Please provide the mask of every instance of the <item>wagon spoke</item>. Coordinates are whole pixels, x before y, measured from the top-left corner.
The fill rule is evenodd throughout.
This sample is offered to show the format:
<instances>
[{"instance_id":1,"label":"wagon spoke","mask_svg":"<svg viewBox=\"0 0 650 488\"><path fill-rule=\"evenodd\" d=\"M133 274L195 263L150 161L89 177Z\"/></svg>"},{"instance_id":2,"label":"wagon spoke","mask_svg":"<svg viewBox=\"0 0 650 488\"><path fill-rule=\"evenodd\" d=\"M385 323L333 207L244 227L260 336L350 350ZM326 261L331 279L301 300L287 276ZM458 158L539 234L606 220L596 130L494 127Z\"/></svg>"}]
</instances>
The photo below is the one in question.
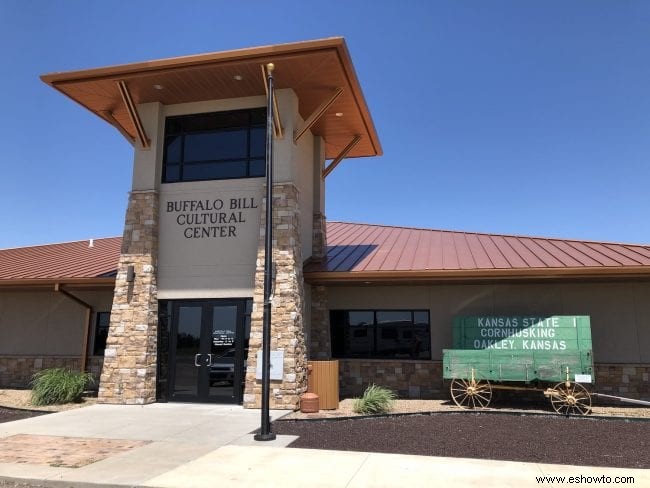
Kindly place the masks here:
<instances>
[{"instance_id":1,"label":"wagon spoke","mask_svg":"<svg viewBox=\"0 0 650 488\"><path fill-rule=\"evenodd\" d=\"M459 397L459 402L462 404L460 405L465 405L466 402L468 398L468 395L463 393Z\"/></svg>"},{"instance_id":2,"label":"wagon spoke","mask_svg":"<svg viewBox=\"0 0 650 488\"><path fill-rule=\"evenodd\" d=\"M577 403L575 407L578 412L582 415L586 415L587 414L589 409L588 408L587 406L580 403Z\"/></svg>"},{"instance_id":3,"label":"wagon spoke","mask_svg":"<svg viewBox=\"0 0 650 488\"><path fill-rule=\"evenodd\" d=\"M491 399L480 395L476 395L476 399L479 403L482 408L488 407L490 400Z\"/></svg>"},{"instance_id":4,"label":"wagon spoke","mask_svg":"<svg viewBox=\"0 0 650 488\"><path fill-rule=\"evenodd\" d=\"M469 381L465 379L453 379L450 386L450 393L455 404L463 408L484 408L488 406L490 402L492 393L489 382L479 380Z\"/></svg>"},{"instance_id":5,"label":"wagon spoke","mask_svg":"<svg viewBox=\"0 0 650 488\"><path fill-rule=\"evenodd\" d=\"M571 414L588 415L591 411L591 397L588 391L580 383L573 383L567 386L566 383L558 383L553 390L551 401L553 407L557 413L569 415Z\"/></svg>"}]
</instances>

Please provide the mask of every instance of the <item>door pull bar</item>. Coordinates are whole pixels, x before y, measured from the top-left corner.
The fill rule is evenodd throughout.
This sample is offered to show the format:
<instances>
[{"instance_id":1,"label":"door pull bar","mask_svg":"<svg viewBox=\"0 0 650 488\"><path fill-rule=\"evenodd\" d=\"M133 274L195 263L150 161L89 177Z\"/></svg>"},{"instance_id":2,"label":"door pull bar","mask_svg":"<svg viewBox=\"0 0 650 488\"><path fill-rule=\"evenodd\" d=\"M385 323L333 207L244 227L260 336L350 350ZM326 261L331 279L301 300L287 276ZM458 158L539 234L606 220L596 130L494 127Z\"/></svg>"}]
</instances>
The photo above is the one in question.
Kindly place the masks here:
<instances>
[{"instance_id":1,"label":"door pull bar","mask_svg":"<svg viewBox=\"0 0 650 488\"><path fill-rule=\"evenodd\" d=\"M197 354L195 355L195 359L194 363L196 367L200 367L200 366L199 362L198 364L199 358L202 354Z\"/></svg>"}]
</instances>

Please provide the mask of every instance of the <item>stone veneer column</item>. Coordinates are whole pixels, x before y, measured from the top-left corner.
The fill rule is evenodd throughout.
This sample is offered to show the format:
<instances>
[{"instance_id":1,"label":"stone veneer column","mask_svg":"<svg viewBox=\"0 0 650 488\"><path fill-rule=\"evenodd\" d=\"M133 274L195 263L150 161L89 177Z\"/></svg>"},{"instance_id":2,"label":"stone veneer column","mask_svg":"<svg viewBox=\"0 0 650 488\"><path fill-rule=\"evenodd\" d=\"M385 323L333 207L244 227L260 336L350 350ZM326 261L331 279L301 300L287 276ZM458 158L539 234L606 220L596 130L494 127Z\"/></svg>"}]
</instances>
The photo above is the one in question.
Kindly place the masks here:
<instances>
[{"instance_id":1,"label":"stone veneer column","mask_svg":"<svg viewBox=\"0 0 650 488\"><path fill-rule=\"evenodd\" d=\"M131 191L125 221L125 226L111 313L110 325L98 395L100 403L131 404L144 404L156 401L157 330L158 314L156 269L158 249L158 195L156 191ZM127 283L127 269L131 264L135 270L135 281Z\"/></svg>"},{"instance_id":2,"label":"stone veneer column","mask_svg":"<svg viewBox=\"0 0 650 488\"><path fill-rule=\"evenodd\" d=\"M310 359L317 360L331 359L331 345L329 325L329 315L327 299L327 291L324 285L315 285L311 287L311 312L310 345Z\"/></svg>"},{"instance_id":3,"label":"stone veneer column","mask_svg":"<svg viewBox=\"0 0 650 488\"><path fill-rule=\"evenodd\" d=\"M282 380L271 380L271 390L270 407L278 409L294 409L298 407L300 395L305 392L307 386L305 341L303 320L304 306L304 284L302 270L300 227L300 212L298 206L298 189L290 183L274 184L273 193L273 258L276 268L276 275L274 295L272 303L271 344L271 351L284 350L284 372ZM255 285L244 399L244 407L249 408L259 408L261 404L261 381L255 378L257 352L261 350L263 323L264 240L265 232L265 209L266 201L263 200L259 244L256 264Z\"/></svg>"},{"instance_id":4,"label":"stone veneer column","mask_svg":"<svg viewBox=\"0 0 650 488\"><path fill-rule=\"evenodd\" d=\"M331 348L329 324L329 316L326 287L321 285L312 285L311 292L310 343L310 358L316 360L327 359L331 359ZM313 214L312 245L312 261L321 261L326 258L327 250L326 227L326 218L322 213L318 212Z\"/></svg>"},{"instance_id":5,"label":"stone veneer column","mask_svg":"<svg viewBox=\"0 0 650 488\"><path fill-rule=\"evenodd\" d=\"M312 255L311 259L315 261L321 261L326 258L327 250L326 225L326 217L322 213L318 212L313 214L312 239Z\"/></svg>"}]
</instances>

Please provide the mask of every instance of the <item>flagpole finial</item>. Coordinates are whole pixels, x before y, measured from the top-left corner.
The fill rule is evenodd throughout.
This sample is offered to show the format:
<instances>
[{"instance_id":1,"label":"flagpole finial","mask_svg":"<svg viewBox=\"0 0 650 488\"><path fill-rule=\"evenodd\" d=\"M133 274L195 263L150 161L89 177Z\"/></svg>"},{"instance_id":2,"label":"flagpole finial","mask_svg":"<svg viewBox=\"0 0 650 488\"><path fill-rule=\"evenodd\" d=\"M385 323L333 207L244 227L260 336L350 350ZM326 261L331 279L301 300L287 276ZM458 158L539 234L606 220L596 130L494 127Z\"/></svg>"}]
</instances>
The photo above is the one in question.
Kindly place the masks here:
<instances>
[{"instance_id":1,"label":"flagpole finial","mask_svg":"<svg viewBox=\"0 0 650 488\"><path fill-rule=\"evenodd\" d=\"M268 63L266 66L269 73L272 73L274 69L275 68L274 63Z\"/></svg>"}]
</instances>

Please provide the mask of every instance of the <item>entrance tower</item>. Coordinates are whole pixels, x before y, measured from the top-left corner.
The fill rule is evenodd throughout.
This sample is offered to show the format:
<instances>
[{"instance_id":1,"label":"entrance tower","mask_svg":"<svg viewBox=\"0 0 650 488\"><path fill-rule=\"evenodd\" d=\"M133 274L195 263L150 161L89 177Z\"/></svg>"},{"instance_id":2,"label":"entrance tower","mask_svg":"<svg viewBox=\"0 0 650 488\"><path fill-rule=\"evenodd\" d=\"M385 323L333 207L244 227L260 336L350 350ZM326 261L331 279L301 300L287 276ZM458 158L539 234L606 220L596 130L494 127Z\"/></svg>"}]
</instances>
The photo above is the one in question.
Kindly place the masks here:
<instances>
[{"instance_id":1,"label":"entrance tower","mask_svg":"<svg viewBox=\"0 0 650 488\"><path fill-rule=\"evenodd\" d=\"M264 66L275 64L273 224L275 274L271 331L272 341L271 408L295 408L306 387L307 346L310 342L310 318L319 315L311 312L310 287L304 283L302 272L304 261L322 258L325 251L324 218L324 178L343 158L380 155L381 149L343 38L330 39L206 54L45 76L44 80L113 125L134 145L133 174L99 393L99 402L144 404L158 400L227 401L259 408L261 397L260 371L257 365L262 336L264 237L265 134L266 106ZM318 342L326 324L318 324ZM319 307L327 301L319 294Z\"/></svg>"}]
</instances>

